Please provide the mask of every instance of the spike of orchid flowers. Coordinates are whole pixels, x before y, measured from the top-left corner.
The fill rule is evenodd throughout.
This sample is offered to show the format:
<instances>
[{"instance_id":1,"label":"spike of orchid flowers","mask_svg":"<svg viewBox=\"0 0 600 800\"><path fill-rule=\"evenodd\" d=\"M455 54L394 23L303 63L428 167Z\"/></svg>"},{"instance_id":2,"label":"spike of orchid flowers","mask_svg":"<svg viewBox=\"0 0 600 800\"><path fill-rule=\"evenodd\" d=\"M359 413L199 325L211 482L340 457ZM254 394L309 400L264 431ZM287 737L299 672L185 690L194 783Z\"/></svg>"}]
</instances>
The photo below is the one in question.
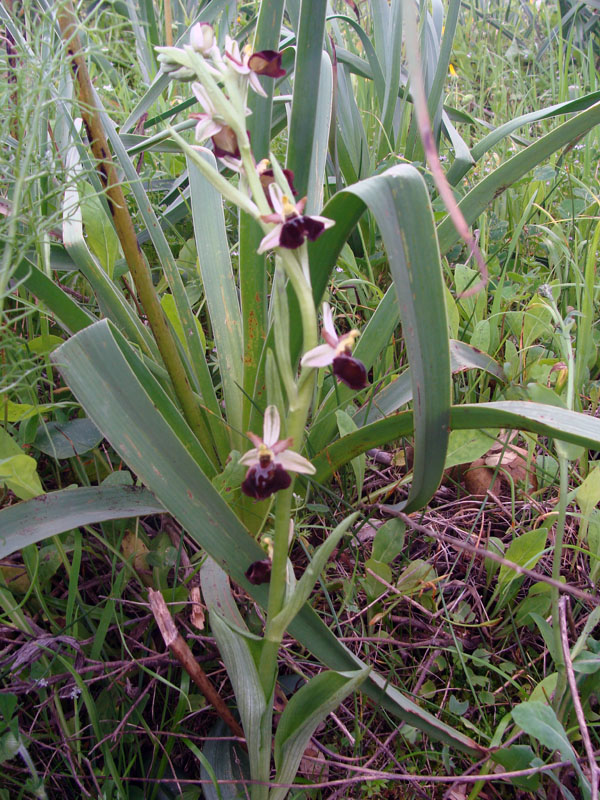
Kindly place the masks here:
<instances>
[{"instance_id":1,"label":"spike of orchid flowers","mask_svg":"<svg viewBox=\"0 0 600 800\"><path fill-rule=\"evenodd\" d=\"M269 405L265 412L262 438L250 432L247 434L255 446L240 458L240 463L249 467L241 488L243 493L258 500L265 499L277 491L288 488L291 484L291 478L287 471L306 474L314 474L315 469L309 461L299 454L288 449L292 442L291 438L279 440L280 426L280 419L278 411L274 405Z\"/></svg>"},{"instance_id":2,"label":"spike of orchid flowers","mask_svg":"<svg viewBox=\"0 0 600 800\"><path fill-rule=\"evenodd\" d=\"M324 231L335 224L333 220L324 217L303 215L303 211L306 203L306 197L295 204L285 195L280 187L274 183L270 183L268 187L270 196L270 203L275 213L261 216L261 219L265 222L275 223L275 228L263 238L258 249L259 254L277 247L283 247L289 249L295 249L301 246L307 238L311 241L315 241Z\"/></svg>"},{"instance_id":3,"label":"spike of orchid flowers","mask_svg":"<svg viewBox=\"0 0 600 800\"><path fill-rule=\"evenodd\" d=\"M335 377L353 390L362 390L367 384L367 376L366 369L362 362L351 355L355 339L360 335L356 329L339 337L335 329L331 309L328 303L323 303L323 325L322 334L326 344L320 345L305 353L301 360L301 366L317 368L332 364Z\"/></svg>"}]
</instances>

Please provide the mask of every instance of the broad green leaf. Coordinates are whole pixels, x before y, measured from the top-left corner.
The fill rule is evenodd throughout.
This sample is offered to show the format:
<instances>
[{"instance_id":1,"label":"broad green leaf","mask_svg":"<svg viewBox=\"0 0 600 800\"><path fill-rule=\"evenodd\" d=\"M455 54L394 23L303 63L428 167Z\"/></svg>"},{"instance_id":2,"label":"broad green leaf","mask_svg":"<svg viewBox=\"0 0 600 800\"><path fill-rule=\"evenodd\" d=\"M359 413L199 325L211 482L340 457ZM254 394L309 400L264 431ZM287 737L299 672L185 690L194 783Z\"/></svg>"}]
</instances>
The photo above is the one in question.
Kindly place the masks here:
<instances>
[{"instance_id":1,"label":"broad green leaf","mask_svg":"<svg viewBox=\"0 0 600 800\"><path fill-rule=\"evenodd\" d=\"M495 761L500 764L509 772L518 771L526 769L530 766L535 757L535 754L529 745L518 745L518 744L494 751L492 757ZM539 773L528 776L515 777L511 778L511 783L515 786L526 789L530 791L534 791L539 787L540 781Z\"/></svg>"},{"instance_id":2,"label":"broad green leaf","mask_svg":"<svg viewBox=\"0 0 600 800\"><path fill-rule=\"evenodd\" d=\"M357 690L368 675L368 668L350 672L323 672L313 678L293 695L281 716L275 737L274 754L276 769L275 783L292 783L303 755L311 737L320 723L352 692ZM288 789L272 789L269 796L270 800L283 800L288 793Z\"/></svg>"},{"instance_id":3,"label":"broad green leaf","mask_svg":"<svg viewBox=\"0 0 600 800\"><path fill-rule=\"evenodd\" d=\"M163 513L165 509L147 489L130 486L68 488L49 493L28 501L12 505L0 511L0 559L31 544L72 529L113 519Z\"/></svg>"},{"instance_id":4,"label":"broad green leaf","mask_svg":"<svg viewBox=\"0 0 600 800\"><path fill-rule=\"evenodd\" d=\"M410 562L408 566L403 569L396 583L396 587L401 594L410 595L422 591L429 584L437 579L437 574L434 568L426 561L422 559L417 559Z\"/></svg>"},{"instance_id":5,"label":"broad green leaf","mask_svg":"<svg viewBox=\"0 0 600 800\"><path fill-rule=\"evenodd\" d=\"M450 425L452 429L508 428L527 431L563 440L594 449L600 449L600 421L590 415L542 404L519 401L499 401L487 403L452 406ZM311 460L317 471L314 480L322 483L335 471L359 454L373 448L410 435L413 429L412 412L402 412L391 417L376 421L333 443Z\"/></svg>"},{"instance_id":6,"label":"broad green leaf","mask_svg":"<svg viewBox=\"0 0 600 800\"><path fill-rule=\"evenodd\" d=\"M43 336L34 337L26 343L29 350L39 356L45 355L53 351L57 347L61 345L64 341L62 338L51 334L41 335Z\"/></svg>"},{"instance_id":7,"label":"broad green leaf","mask_svg":"<svg viewBox=\"0 0 600 800\"><path fill-rule=\"evenodd\" d=\"M451 432L449 438L448 451L444 468L448 469L459 464L470 463L485 454L493 443L498 431L487 431L474 429L475 430L456 430Z\"/></svg>"},{"instance_id":8,"label":"broad green leaf","mask_svg":"<svg viewBox=\"0 0 600 800\"><path fill-rule=\"evenodd\" d=\"M372 557L365 561L365 576L362 581L369 603L378 598L388 590L384 582L391 584L392 580L392 572L389 564Z\"/></svg>"},{"instance_id":9,"label":"broad green leaf","mask_svg":"<svg viewBox=\"0 0 600 800\"><path fill-rule=\"evenodd\" d=\"M244 574L250 564L264 557L264 552L245 529L203 473L199 465L204 464L210 471L211 464L204 461L192 434L178 411L147 370L110 324L104 321L82 331L62 346L53 356L78 399L121 457L163 505L230 576L265 608L267 600L267 587L250 585ZM419 729L462 750L479 752L475 741L438 720L392 686L382 677L373 672L362 688L377 703ZM341 643L309 606L305 605L290 627L290 633L330 668L339 671L362 669L365 665Z\"/></svg>"},{"instance_id":10,"label":"broad green leaf","mask_svg":"<svg viewBox=\"0 0 600 800\"><path fill-rule=\"evenodd\" d=\"M63 459L87 453L99 444L103 438L102 434L89 418L77 418L63 423L52 421L39 426L32 446L56 459Z\"/></svg>"},{"instance_id":11,"label":"broad green leaf","mask_svg":"<svg viewBox=\"0 0 600 800\"><path fill-rule=\"evenodd\" d=\"M244 783L251 777L249 768L247 755L239 743L230 741L230 729L219 719L210 731L209 736L201 751L189 739L183 739L184 743L201 763L201 776L203 780L201 797L205 800L239 800L244 790ZM180 800L186 800L183 794ZM239 779L239 783L232 782Z\"/></svg>"},{"instance_id":12,"label":"broad green leaf","mask_svg":"<svg viewBox=\"0 0 600 800\"><path fill-rule=\"evenodd\" d=\"M18 444L9 433L0 426L0 483L13 491L20 500L28 500L39 495L43 495L44 491L37 473L37 462L30 456L26 455Z\"/></svg>"},{"instance_id":13,"label":"broad green leaf","mask_svg":"<svg viewBox=\"0 0 600 800\"><path fill-rule=\"evenodd\" d=\"M525 568L533 569L543 555L548 534L547 528L540 526L539 528L522 534L513 540L505 554L505 558ZM505 565L501 565L498 577L498 589L502 590L513 580L518 576L514 569Z\"/></svg>"},{"instance_id":14,"label":"broad green leaf","mask_svg":"<svg viewBox=\"0 0 600 800\"><path fill-rule=\"evenodd\" d=\"M527 125L542 119L546 119L563 114L576 112L586 109L600 101L600 92L596 91L576 99L554 105L518 116L495 129L471 148L472 165L474 164L500 141L522 126ZM469 169L470 165L463 163L453 163L446 176L449 183L456 185Z\"/></svg>"},{"instance_id":15,"label":"broad green leaf","mask_svg":"<svg viewBox=\"0 0 600 800\"><path fill-rule=\"evenodd\" d=\"M86 235L87 246L100 263L112 281L115 263L120 253L120 246L118 237L114 229L112 222L106 213L103 205L88 182L80 181L78 187L82 200L81 204L82 220Z\"/></svg>"},{"instance_id":16,"label":"broad green leaf","mask_svg":"<svg viewBox=\"0 0 600 800\"><path fill-rule=\"evenodd\" d=\"M579 777L580 786L583 792L583 797L587 799L591 796L589 783L583 774L579 765L576 754L561 723L552 708L544 703L537 701L529 701L517 705L511 712L515 723L528 734L537 740L544 746L553 751L558 750L562 759L570 762L573 766Z\"/></svg>"},{"instance_id":17,"label":"broad green leaf","mask_svg":"<svg viewBox=\"0 0 600 800\"><path fill-rule=\"evenodd\" d=\"M600 501L600 467L594 467L589 473L583 482L577 489L575 496L576 501L582 513L585 518L590 518L593 511Z\"/></svg>"},{"instance_id":18,"label":"broad green leaf","mask_svg":"<svg viewBox=\"0 0 600 800\"><path fill-rule=\"evenodd\" d=\"M313 146L317 121L317 113L318 97L320 92L321 60L325 27L326 0L302 0L294 72L294 85L288 143L286 166L294 172L294 182L300 197L306 196L309 185L309 176L313 152Z\"/></svg>"},{"instance_id":19,"label":"broad green leaf","mask_svg":"<svg viewBox=\"0 0 600 800\"><path fill-rule=\"evenodd\" d=\"M384 563L390 563L401 553L404 548L405 532L406 525L400 518L392 518L383 524L377 531L374 538L372 552L372 558Z\"/></svg>"},{"instance_id":20,"label":"broad green leaf","mask_svg":"<svg viewBox=\"0 0 600 800\"><path fill-rule=\"evenodd\" d=\"M0 484L12 491L20 500L27 500L42 494L44 491L37 473L37 462L31 457L22 453L4 458L0 458Z\"/></svg>"},{"instance_id":21,"label":"broad green leaf","mask_svg":"<svg viewBox=\"0 0 600 800\"><path fill-rule=\"evenodd\" d=\"M223 199L214 187L202 174L194 162L187 158L192 212L200 271L217 351L228 423L231 431L232 446L241 449L244 443L239 433L243 422L242 412L243 398L243 356L242 323L234 276L230 258L223 208ZM216 170L216 160L213 154L203 148L201 156Z\"/></svg>"},{"instance_id":22,"label":"broad green leaf","mask_svg":"<svg viewBox=\"0 0 600 800\"><path fill-rule=\"evenodd\" d=\"M210 609L210 623L212 632L216 639L220 654L233 687L242 724L246 737L251 774L254 780L268 780L271 745L272 708L274 685L269 697L265 696L256 662L251 651L249 641L254 639L256 648L263 640L234 627L214 609Z\"/></svg>"}]
</instances>

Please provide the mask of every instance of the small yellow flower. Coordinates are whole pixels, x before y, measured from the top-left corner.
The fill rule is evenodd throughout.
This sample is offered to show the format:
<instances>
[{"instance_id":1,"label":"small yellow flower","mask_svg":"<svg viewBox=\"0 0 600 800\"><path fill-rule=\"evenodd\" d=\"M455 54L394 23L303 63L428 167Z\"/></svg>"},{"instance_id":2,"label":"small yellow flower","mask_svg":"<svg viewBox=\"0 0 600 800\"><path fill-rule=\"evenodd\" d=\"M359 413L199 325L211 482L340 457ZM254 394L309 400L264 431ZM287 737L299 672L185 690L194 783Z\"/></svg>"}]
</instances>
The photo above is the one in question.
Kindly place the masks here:
<instances>
[{"instance_id":1,"label":"small yellow flower","mask_svg":"<svg viewBox=\"0 0 600 800\"><path fill-rule=\"evenodd\" d=\"M457 75L456 70L452 63L449 63L449 71L450 75L455 76Z\"/></svg>"}]
</instances>

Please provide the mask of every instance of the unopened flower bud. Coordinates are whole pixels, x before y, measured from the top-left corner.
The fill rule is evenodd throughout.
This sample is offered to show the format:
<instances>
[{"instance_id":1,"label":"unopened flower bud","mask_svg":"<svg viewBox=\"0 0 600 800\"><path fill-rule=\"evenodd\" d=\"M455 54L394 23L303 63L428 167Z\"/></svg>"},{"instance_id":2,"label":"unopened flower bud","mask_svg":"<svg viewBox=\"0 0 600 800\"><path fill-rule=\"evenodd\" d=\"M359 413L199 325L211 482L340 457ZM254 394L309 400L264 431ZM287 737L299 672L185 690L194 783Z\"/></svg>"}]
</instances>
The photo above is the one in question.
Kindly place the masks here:
<instances>
[{"instance_id":1,"label":"unopened flower bud","mask_svg":"<svg viewBox=\"0 0 600 800\"><path fill-rule=\"evenodd\" d=\"M199 22L192 27L190 33L190 44L194 50L205 56L210 55L216 47L213 27L209 23Z\"/></svg>"}]
</instances>

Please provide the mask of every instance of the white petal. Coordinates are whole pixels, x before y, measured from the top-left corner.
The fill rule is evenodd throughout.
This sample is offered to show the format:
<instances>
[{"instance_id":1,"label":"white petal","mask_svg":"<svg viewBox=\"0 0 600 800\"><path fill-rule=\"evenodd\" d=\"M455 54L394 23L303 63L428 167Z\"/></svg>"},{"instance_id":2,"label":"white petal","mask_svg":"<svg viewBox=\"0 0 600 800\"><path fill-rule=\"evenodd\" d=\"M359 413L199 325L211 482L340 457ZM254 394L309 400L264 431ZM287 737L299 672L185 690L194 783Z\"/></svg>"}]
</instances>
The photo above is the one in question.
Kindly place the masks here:
<instances>
[{"instance_id":1,"label":"white petal","mask_svg":"<svg viewBox=\"0 0 600 800\"><path fill-rule=\"evenodd\" d=\"M283 224L278 224L274 229L263 238L257 251L258 255L268 250L279 246L280 238Z\"/></svg>"},{"instance_id":2,"label":"white petal","mask_svg":"<svg viewBox=\"0 0 600 800\"><path fill-rule=\"evenodd\" d=\"M269 191L273 207L276 213L278 213L282 218L286 218L285 217L283 206L283 192L279 186L274 182L269 185Z\"/></svg>"},{"instance_id":3,"label":"white petal","mask_svg":"<svg viewBox=\"0 0 600 800\"><path fill-rule=\"evenodd\" d=\"M323 344L316 347L304 354L301 360L301 365L304 367L323 367L331 364L336 356L336 349L327 344Z\"/></svg>"},{"instance_id":4,"label":"white petal","mask_svg":"<svg viewBox=\"0 0 600 800\"><path fill-rule=\"evenodd\" d=\"M267 94L260 83L258 76L254 72L250 71L249 76L249 81L250 85L254 91L258 94L263 97L267 97Z\"/></svg>"},{"instance_id":5,"label":"white petal","mask_svg":"<svg viewBox=\"0 0 600 800\"><path fill-rule=\"evenodd\" d=\"M222 130L222 126L214 121L209 115L203 115L203 119L199 120L195 129L195 137L196 141L200 142L218 133Z\"/></svg>"},{"instance_id":6,"label":"white petal","mask_svg":"<svg viewBox=\"0 0 600 800\"><path fill-rule=\"evenodd\" d=\"M331 309L328 303L324 302L322 307L323 321L323 328L329 335L337 340L337 336L333 322L333 318Z\"/></svg>"},{"instance_id":7,"label":"white petal","mask_svg":"<svg viewBox=\"0 0 600 800\"><path fill-rule=\"evenodd\" d=\"M259 463L258 452L257 448L253 448L240 457L239 463L247 466L251 466L255 465Z\"/></svg>"},{"instance_id":8,"label":"white petal","mask_svg":"<svg viewBox=\"0 0 600 800\"><path fill-rule=\"evenodd\" d=\"M278 410L276 406L271 405L266 408L264 417L263 428L263 441L266 446L270 448L278 441L280 430L280 419Z\"/></svg>"},{"instance_id":9,"label":"white petal","mask_svg":"<svg viewBox=\"0 0 600 800\"><path fill-rule=\"evenodd\" d=\"M316 470L312 463L296 452L287 450L279 455L276 460L284 469L305 474L314 474Z\"/></svg>"},{"instance_id":10,"label":"white petal","mask_svg":"<svg viewBox=\"0 0 600 800\"><path fill-rule=\"evenodd\" d=\"M214 106L209 96L203 86L199 83L195 82L196 83L192 83L192 90L197 99L201 104L206 112L211 115L214 114L215 110Z\"/></svg>"}]
</instances>

